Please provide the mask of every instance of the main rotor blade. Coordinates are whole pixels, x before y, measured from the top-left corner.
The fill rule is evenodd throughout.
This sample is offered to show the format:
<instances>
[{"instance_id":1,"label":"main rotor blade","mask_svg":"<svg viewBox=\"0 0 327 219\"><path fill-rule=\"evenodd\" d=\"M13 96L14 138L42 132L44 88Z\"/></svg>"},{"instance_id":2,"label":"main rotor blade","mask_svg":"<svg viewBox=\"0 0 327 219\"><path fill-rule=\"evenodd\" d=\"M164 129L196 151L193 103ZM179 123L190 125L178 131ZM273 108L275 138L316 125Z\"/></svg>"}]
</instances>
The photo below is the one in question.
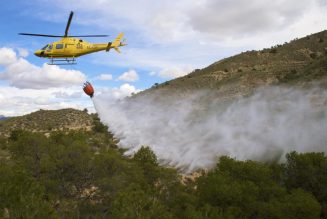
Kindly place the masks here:
<instances>
[{"instance_id":1,"label":"main rotor blade","mask_svg":"<svg viewBox=\"0 0 327 219\"><path fill-rule=\"evenodd\" d=\"M75 35L73 36L67 36L70 37L107 37L110 35Z\"/></svg>"},{"instance_id":2,"label":"main rotor blade","mask_svg":"<svg viewBox=\"0 0 327 219\"><path fill-rule=\"evenodd\" d=\"M71 11L69 16L65 31L65 33L64 37L67 37L68 35L68 33L71 22L73 15L74 14L73 11Z\"/></svg>"},{"instance_id":3,"label":"main rotor blade","mask_svg":"<svg viewBox=\"0 0 327 219\"><path fill-rule=\"evenodd\" d=\"M46 37L64 37L59 35L54 35L40 34L25 33L19 33L19 35L35 36Z\"/></svg>"}]
</instances>

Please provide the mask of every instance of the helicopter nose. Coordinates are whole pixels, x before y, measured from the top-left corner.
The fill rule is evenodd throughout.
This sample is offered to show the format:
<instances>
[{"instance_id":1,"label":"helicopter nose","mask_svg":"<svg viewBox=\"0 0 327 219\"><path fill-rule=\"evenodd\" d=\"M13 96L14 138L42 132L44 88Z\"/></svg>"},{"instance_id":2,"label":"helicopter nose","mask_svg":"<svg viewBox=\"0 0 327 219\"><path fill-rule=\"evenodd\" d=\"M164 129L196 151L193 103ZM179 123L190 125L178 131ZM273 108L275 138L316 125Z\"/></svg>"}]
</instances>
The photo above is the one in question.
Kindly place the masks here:
<instances>
[{"instance_id":1,"label":"helicopter nose","mask_svg":"<svg viewBox=\"0 0 327 219\"><path fill-rule=\"evenodd\" d=\"M45 52L41 50L37 50L34 54L39 57L41 57L44 53Z\"/></svg>"},{"instance_id":2,"label":"helicopter nose","mask_svg":"<svg viewBox=\"0 0 327 219\"><path fill-rule=\"evenodd\" d=\"M39 50L35 52L34 55L39 57L41 52Z\"/></svg>"}]
</instances>

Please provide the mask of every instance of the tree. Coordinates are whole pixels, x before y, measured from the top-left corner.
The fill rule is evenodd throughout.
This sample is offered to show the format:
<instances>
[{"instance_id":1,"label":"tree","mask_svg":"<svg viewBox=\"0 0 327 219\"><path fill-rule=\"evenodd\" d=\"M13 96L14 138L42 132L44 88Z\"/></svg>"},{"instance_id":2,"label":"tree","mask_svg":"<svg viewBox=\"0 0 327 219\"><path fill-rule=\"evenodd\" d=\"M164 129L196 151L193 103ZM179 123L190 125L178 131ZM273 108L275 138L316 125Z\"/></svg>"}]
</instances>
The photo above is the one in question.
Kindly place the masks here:
<instances>
[{"instance_id":1,"label":"tree","mask_svg":"<svg viewBox=\"0 0 327 219\"><path fill-rule=\"evenodd\" d=\"M154 198L153 194L143 190L138 185L132 184L119 193L117 195L114 200L110 209L110 218L125 219L138 219L151 218L166 219L173 218L172 216L159 201Z\"/></svg>"},{"instance_id":2,"label":"tree","mask_svg":"<svg viewBox=\"0 0 327 219\"><path fill-rule=\"evenodd\" d=\"M11 167L7 165L0 165L0 217L6 215L10 218L59 218L56 214L54 210L48 201L44 199L45 195L43 187L35 181L35 179L25 172L18 166Z\"/></svg>"},{"instance_id":3,"label":"tree","mask_svg":"<svg viewBox=\"0 0 327 219\"><path fill-rule=\"evenodd\" d=\"M20 136L24 134L24 131L22 130L14 130L12 131L11 132L9 138L10 141L17 141Z\"/></svg>"},{"instance_id":4,"label":"tree","mask_svg":"<svg viewBox=\"0 0 327 219\"><path fill-rule=\"evenodd\" d=\"M203 176L198 179L198 187L197 191L201 205L206 204L220 209L225 218L229 217L238 218L318 218L320 213L320 206L316 199L309 193L303 190L293 190L289 192L273 179L279 179L272 170L269 165L252 161L239 161L226 157L221 157L217 165L216 169Z\"/></svg>"},{"instance_id":5,"label":"tree","mask_svg":"<svg viewBox=\"0 0 327 219\"><path fill-rule=\"evenodd\" d=\"M153 151L148 147L142 146L134 155L133 160L136 161L139 166L143 169L143 173L146 179L149 184L153 185L157 182L159 177L160 177L160 167L159 169L157 158Z\"/></svg>"},{"instance_id":6,"label":"tree","mask_svg":"<svg viewBox=\"0 0 327 219\"><path fill-rule=\"evenodd\" d=\"M93 170L92 162L94 154L91 148L87 143L87 136L81 132L73 132L66 134L60 132L52 136L49 140L48 152L42 163L44 179L47 180L46 183L48 189L55 194L59 195L59 197L69 197L80 196L84 190L90 187L94 178L92 170Z\"/></svg>"},{"instance_id":7,"label":"tree","mask_svg":"<svg viewBox=\"0 0 327 219\"><path fill-rule=\"evenodd\" d=\"M294 189L301 188L312 193L323 206L322 213L324 217L327 217L327 169L327 158L324 153L310 153L300 154L296 152L292 152L286 155L287 160L285 168L285 182L288 189Z\"/></svg>"},{"instance_id":8,"label":"tree","mask_svg":"<svg viewBox=\"0 0 327 219\"><path fill-rule=\"evenodd\" d=\"M153 151L147 146L142 146L134 155L133 159L136 161L141 163L142 164L150 164L148 165L158 166L157 158Z\"/></svg>"},{"instance_id":9,"label":"tree","mask_svg":"<svg viewBox=\"0 0 327 219\"><path fill-rule=\"evenodd\" d=\"M105 133L109 132L108 131L108 127L101 122L100 119L96 113L94 116L93 114L93 128L92 128L94 132Z\"/></svg>"},{"instance_id":10,"label":"tree","mask_svg":"<svg viewBox=\"0 0 327 219\"><path fill-rule=\"evenodd\" d=\"M259 211L259 218L273 219L276 218L283 218L296 219L301 218L312 219L316 219L320 218L321 207L318 201L314 197L314 196L307 192L301 189L293 190L292 189L291 193L279 198L273 199L268 202L262 204Z\"/></svg>"},{"instance_id":11,"label":"tree","mask_svg":"<svg viewBox=\"0 0 327 219\"><path fill-rule=\"evenodd\" d=\"M40 179L41 173L41 166L42 158L45 152L47 147L48 139L43 135L39 133L35 133L20 131L12 132L10 139L12 140L11 145L10 143L9 149L13 156L13 158L16 162L18 164L22 167L26 168L32 175L38 179Z\"/></svg>"}]
</instances>

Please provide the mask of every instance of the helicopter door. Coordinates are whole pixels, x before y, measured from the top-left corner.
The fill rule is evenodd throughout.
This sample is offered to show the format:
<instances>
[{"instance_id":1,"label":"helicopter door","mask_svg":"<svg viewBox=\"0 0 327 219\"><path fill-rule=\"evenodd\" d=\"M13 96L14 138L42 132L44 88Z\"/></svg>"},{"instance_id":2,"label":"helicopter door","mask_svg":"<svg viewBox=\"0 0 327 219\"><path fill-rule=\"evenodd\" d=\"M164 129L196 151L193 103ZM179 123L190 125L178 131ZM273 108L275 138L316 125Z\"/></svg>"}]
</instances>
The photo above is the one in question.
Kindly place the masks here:
<instances>
[{"instance_id":1,"label":"helicopter door","mask_svg":"<svg viewBox=\"0 0 327 219\"><path fill-rule=\"evenodd\" d=\"M53 51L55 55L64 55L65 50L64 46L65 47L63 43L59 43L55 45Z\"/></svg>"}]
</instances>

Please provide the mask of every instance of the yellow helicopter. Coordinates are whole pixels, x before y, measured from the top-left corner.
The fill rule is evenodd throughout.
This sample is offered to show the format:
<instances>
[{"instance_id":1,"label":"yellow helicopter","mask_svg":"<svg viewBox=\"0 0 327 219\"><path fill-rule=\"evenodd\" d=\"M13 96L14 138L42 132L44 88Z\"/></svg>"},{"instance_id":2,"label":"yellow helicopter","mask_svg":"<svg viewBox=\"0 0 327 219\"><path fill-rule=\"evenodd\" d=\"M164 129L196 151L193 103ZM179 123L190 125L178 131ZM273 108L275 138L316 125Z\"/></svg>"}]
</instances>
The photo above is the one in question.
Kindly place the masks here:
<instances>
[{"instance_id":1,"label":"yellow helicopter","mask_svg":"<svg viewBox=\"0 0 327 219\"><path fill-rule=\"evenodd\" d=\"M34 54L39 57L47 58L51 59L49 65L69 65L76 64L76 58L80 56L104 50L107 52L111 49L115 49L119 54L120 52L119 47L128 45L121 41L124 35L123 33L119 33L119 34L113 42L103 43L90 43L75 37L106 37L109 35L80 35L70 36L68 35L69 29L74 13L71 11L69 16L64 35L53 35L41 34L23 33L19 33L19 35L37 36L44 37L61 37L62 39L58 41L50 43L45 46L41 49L36 51Z\"/></svg>"}]
</instances>

